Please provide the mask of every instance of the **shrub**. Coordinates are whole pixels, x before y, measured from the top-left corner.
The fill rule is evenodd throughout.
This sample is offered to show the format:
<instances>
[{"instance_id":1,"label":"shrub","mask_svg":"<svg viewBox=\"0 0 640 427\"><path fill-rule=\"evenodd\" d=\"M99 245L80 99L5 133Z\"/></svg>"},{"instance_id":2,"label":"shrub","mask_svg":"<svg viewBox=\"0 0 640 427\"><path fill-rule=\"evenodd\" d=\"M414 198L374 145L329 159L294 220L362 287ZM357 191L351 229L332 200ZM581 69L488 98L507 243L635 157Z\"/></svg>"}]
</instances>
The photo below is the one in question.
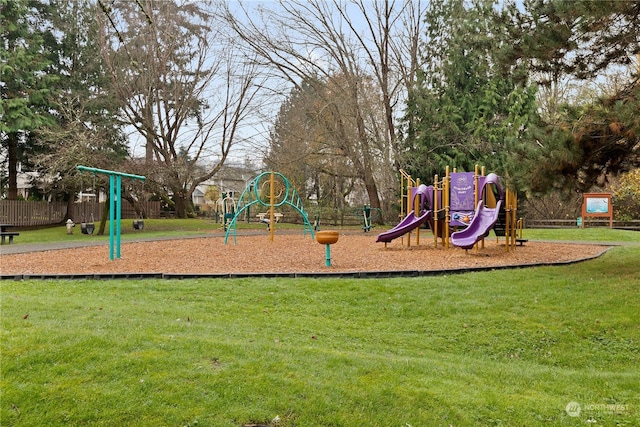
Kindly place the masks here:
<instances>
[{"instance_id":1,"label":"shrub","mask_svg":"<svg viewBox=\"0 0 640 427\"><path fill-rule=\"evenodd\" d=\"M617 183L612 186L612 201L614 208L614 214L617 220L640 220L640 169L636 169L621 175Z\"/></svg>"}]
</instances>

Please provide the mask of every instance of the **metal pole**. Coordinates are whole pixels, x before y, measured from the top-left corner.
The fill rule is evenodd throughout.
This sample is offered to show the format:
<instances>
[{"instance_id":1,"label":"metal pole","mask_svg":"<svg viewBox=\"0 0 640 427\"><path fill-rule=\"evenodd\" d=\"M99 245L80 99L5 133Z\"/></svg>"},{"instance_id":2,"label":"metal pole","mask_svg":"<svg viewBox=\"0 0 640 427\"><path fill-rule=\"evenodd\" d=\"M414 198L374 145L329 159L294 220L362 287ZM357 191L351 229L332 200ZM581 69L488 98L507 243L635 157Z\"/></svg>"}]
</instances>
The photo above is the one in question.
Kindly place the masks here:
<instances>
[{"instance_id":1,"label":"metal pole","mask_svg":"<svg viewBox=\"0 0 640 427\"><path fill-rule=\"evenodd\" d=\"M116 257L118 260L121 256L120 246L121 236L121 176L116 174L116 236Z\"/></svg>"},{"instance_id":2,"label":"metal pole","mask_svg":"<svg viewBox=\"0 0 640 427\"><path fill-rule=\"evenodd\" d=\"M275 178L274 173L275 172L271 171L270 178L270 224L269 222L270 229L270 241L272 242L274 241L275 225L274 204L275 202Z\"/></svg>"},{"instance_id":3,"label":"metal pole","mask_svg":"<svg viewBox=\"0 0 640 427\"><path fill-rule=\"evenodd\" d=\"M449 230L450 226L450 170L449 166L446 166L445 173L445 178L443 186L443 198L444 200L443 205L445 212L445 221L444 230L445 242L445 248L449 250L449 240L450 234Z\"/></svg>"},{"instance_id":4,"label":"metal pole","mask_svg":"<svg viewBox=\"0 0 640 427\"><path fill-rule=\"evenodd\" d=\"M115 179L114 175L109 175L110 187L110 197L109 204L110 202L109 217L110 222L109 224L110 260L114 260L114 240L115 232L114 228L115 222L115 194L114 183Z\"/></svg>"},{"instance_id":5,"label":"metal pole","mask_svg":"<svg viewBox=\"0 0 640 427\"><path fill-rule=\"evenodd\" d=\"M439 185L438 176L437 173L434 177L434 191L432 213L434 226L433 230L434 238L434 247L437 248L438 244L438 231L439 233L438 227L439 213L440 205L438 200L439 192Z\"/></svg>"},{"instance_id":6,"label":"metal pole","mask_svg":"<svg viewBox=\"0 0 640 427\"><path fill-rule=\"evenodd\" d=\"M326 267L330 267L331 265L330 247L330 244L326 244Z\"/></svg>"},{"instance_id":7,"label":"metal pole","mask_svg":"<svg viewBox=\"0 0 640 427\"><path fill-rule=\"evenodd\" d=\"M118 176L125 177L142 180L146 180L146 176L137 175L114 171L95 168L78 165L76 168L79 170L110 175L114 175Z\"/></svg>"}]
</instances>

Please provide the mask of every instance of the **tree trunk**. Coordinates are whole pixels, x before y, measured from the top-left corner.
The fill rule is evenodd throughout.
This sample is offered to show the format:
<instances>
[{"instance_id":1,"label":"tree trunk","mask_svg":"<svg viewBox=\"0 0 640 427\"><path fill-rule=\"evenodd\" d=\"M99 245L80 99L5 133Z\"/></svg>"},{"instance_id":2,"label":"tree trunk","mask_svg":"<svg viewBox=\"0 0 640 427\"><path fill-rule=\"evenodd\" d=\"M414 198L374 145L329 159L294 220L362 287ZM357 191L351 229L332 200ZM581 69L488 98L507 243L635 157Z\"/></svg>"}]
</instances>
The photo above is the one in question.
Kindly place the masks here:
<instances>
[{"instance_id":1,"label":"tree trunk","mask_svg":"<svg viewBox=\"0 0 640 427\"><path fill-rule=\"evenodd\" d=\"M153 162L154 148L154 140L152 132L154 120L153 117L152 107L151 103L147 103L144 108L144 113L146 121L145 126L146 130L145 161L146 165L151 165Z\"/></svg>"},{"instance_id":2,"label":"tree trunk","mask_svg":"<svg viewBox=\"0 0 640 427\"><path fill-rule=\"evenodd\" d=\"M110 201L109 197L107 197L104 204L102 213L101 218L99 229L97 234L100 235L104 235L106 224L107 218L109 217Z\"/></svg>"},{"instance_id":3,"label":"tree trunk","mask_svg":"<svg viewBox=\"0 0 640 427\"><path fill-rule=\"evenodd\" d=\"M73 218L72 217L72 213L74 210L75 194L70 194L68 195L67 204L67 213L65 219L72 219L72 221L77 222L77 219Z\"/></svg>"},{"instance_id":4,"label":"tree trunk","mask_svg":"<svg viewBox=\"0 0 640 427\"><path fill-rule=\"evenodd\" d=\"M7 135L8 147L8 183L7 200L17 200L18 196L17 179L18 150L18 141L19 135L15 132L11 132Z\"/></svg>"},{"instance_id":5,"label":"tree trunk","mask_svg":"<svg viewBox=\"0 0 640 427\"><path fill-rule=\"evenodd\" d=\"M378 195L377 186L373 177L371 173L367 173L363 179L366 190L369 197L370 204L371 208L379 209L381 208L379 196Z\"/></svg>"},{"instance_id":6,"label":"tree trunk","mask_svg":"<svg viewBox=\"0 0 640 427\"><path fill-rule=\"evenodd\" d=\"M189 201L187 195L182 190L181 192L174 194L174 198L176 217L179 218L187 218L187 214L189 205Z\"/></svg>"},{"instance_id":7,"label":"tree trunk","mask_svg":"<svg viewBox=\"0 0 640 427\"><path fill-rule=\"evenodd\" d=\"M356 158L361 165L360 168L363 181L368 194L371 208L377 209L381 208L377 185L374 177L373 162L371 151L368 142L368 138L365 129L364 119L362 117L360 111L357 111L356 118L356 122L358 135L361 145L361 159ZM357 92L354 96L354 99L357 99Z\"/></svg>"}]
</instances>

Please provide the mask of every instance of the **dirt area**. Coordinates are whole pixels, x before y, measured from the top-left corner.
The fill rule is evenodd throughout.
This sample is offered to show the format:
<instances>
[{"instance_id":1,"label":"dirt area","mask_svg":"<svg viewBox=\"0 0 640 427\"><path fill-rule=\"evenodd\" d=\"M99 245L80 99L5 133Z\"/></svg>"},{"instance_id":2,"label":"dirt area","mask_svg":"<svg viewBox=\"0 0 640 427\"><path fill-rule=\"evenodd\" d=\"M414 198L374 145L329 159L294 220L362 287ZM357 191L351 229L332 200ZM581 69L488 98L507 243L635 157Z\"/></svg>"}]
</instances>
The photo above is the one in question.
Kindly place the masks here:
<instances>
[{"instance_id":1,"label":"dirt area","mask_svg":"<svg viewBox=\"0 0 640 427\"><path fill-rule=\"evenodd\" d=\"M308 235L297 234L275 235L274 241L266 234L250 236L238 235L236 245L231 237L225 246L223 237L215 237L149 242L123 243L121 247L121 259L109 261L109 245L0 256L0 273L4 275L31 274L94 274L139 273L213 274L226 273L281 273L427 271L537 264L573 261L596 256L605 250L605 246L577 244L530 242L506 253L503 238L498 244L494 237L486 240L484 249L466 251L458 248L434 248L432 235L423 235L419 245L412 239L411 246L407 248L407 238L397 239L386 245L375 242L376 234L341 234L338 242L331 246L331 267L325 267L325 246L318 243Z\"/></svg>"}]
</instances>

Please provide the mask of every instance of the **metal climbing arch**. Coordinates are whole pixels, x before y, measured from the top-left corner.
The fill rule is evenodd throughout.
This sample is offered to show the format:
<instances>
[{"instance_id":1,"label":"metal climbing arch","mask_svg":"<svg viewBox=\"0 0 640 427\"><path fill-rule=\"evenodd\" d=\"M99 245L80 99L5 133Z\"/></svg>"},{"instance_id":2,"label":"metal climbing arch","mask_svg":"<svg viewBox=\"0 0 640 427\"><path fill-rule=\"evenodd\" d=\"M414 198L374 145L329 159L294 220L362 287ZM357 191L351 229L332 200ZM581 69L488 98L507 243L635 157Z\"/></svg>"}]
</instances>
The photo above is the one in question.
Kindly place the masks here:
<instances>
[{"instance_id":1,"label":"metal climbing arch","mask_svg":"<svg viewBox=\"0 0 640 427\"><path fill-rule=\"evenodd\" d=\"M258 204L270 208L271 220L272 225L274 208L284 205L292 206L302 216L304 224L304 235L308 230L312 238L314 237L313 228L304 209L302 200L294 188L285 176L277 172L264 172L249 181L242 193L237 202L235 214L226 231L224 243L226 244L231 233L233 234L235 244L236 242L236 226L237 220L245 210L249 209L253 205ZM274 235L274 226L270 226L271 241Z\"/></svg>"}]
</instances>

